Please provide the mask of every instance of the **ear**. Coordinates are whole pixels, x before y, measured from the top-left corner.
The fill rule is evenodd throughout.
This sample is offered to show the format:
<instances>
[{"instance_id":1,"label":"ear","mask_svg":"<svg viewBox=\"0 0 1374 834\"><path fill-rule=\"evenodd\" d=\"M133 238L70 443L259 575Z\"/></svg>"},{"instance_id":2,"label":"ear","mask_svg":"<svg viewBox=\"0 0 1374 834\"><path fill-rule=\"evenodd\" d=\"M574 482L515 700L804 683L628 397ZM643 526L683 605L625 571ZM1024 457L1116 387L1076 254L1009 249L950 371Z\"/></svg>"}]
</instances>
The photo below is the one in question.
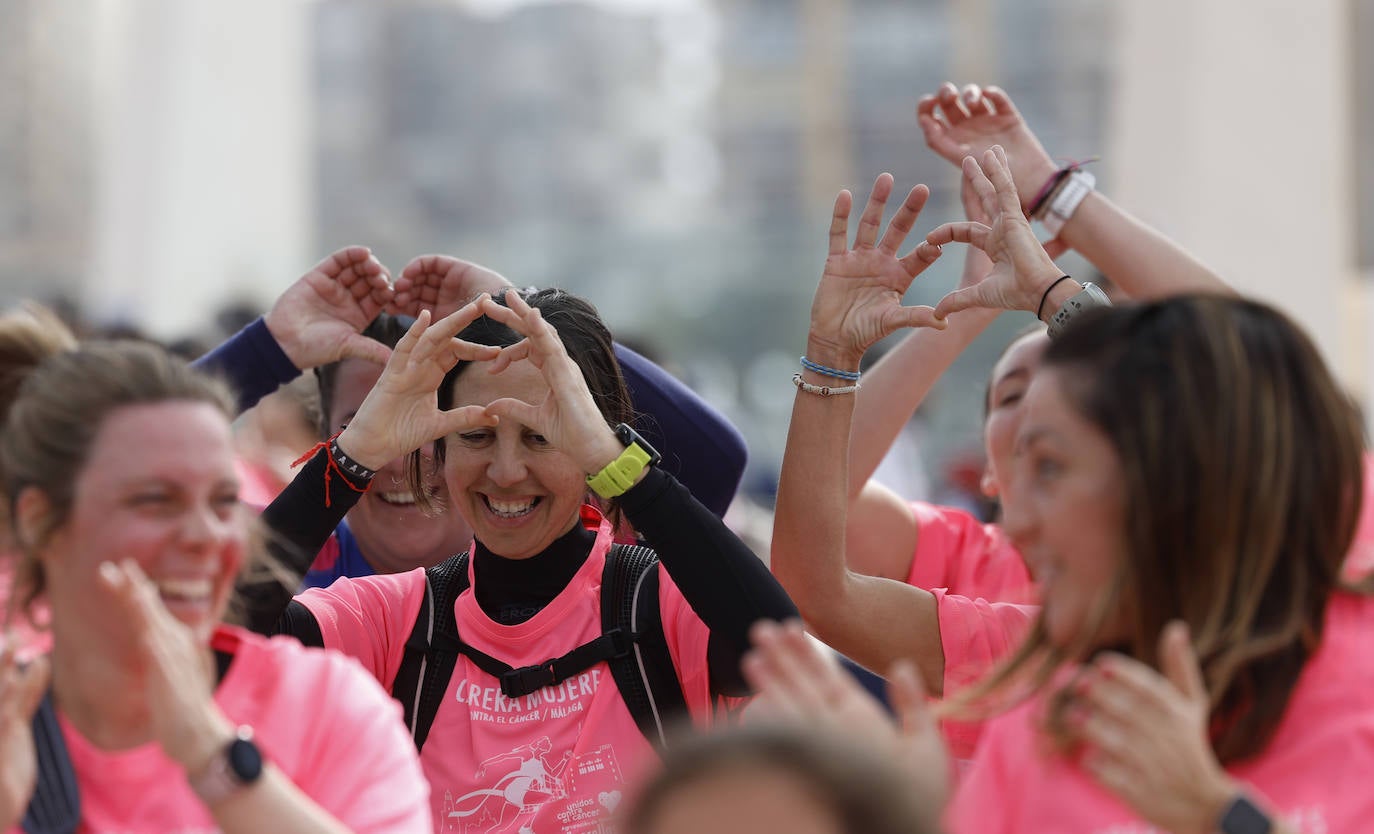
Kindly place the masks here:
<instances>
[{"instance_id":1,"label":"ear","mask_svg":"<svg viewBox=\"0 0 1374 834\"><path fill-rule=\"evenodd\" d=\"M50 529L53 506L48 496L37 487L29 486L20 491L14 510L14 539L22 551L37 553L53 531Z\"/></svg>"},{"instance_id":2,"label":"ear","mask_svg":"<svg viewBox=\"0 0 1374 834\"><path fill-rule=\"evenodd\" d=\"M996 499L999 495L999 488L991 468L991 461L985 467L980 480L980 490L984 497L991 499Z\"/></svg>"}]
</instances>

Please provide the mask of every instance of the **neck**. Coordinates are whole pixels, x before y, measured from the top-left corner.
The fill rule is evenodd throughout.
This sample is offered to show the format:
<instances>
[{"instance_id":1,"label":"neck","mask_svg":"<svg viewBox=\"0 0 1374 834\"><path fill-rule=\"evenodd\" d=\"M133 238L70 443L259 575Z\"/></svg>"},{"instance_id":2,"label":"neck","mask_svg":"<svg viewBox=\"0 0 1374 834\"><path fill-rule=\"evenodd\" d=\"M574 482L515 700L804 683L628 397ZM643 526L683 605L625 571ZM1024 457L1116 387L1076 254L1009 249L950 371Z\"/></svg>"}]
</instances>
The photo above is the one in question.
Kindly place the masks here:
<instances>
[{"instance_id":1,"label":"neck","mask_svg":"<svg viewBox=\"0 0 1374 834\"><path fill-rule=\"evenodd\" d=\"M125 655L91 651L88 642L84 648L55 634L51 657L53 698L56 704L77 731L98 748L109 750L129 749L151 741L153 737L142 681L135 672L132 660Z\"/></svg>"}]
</instances>

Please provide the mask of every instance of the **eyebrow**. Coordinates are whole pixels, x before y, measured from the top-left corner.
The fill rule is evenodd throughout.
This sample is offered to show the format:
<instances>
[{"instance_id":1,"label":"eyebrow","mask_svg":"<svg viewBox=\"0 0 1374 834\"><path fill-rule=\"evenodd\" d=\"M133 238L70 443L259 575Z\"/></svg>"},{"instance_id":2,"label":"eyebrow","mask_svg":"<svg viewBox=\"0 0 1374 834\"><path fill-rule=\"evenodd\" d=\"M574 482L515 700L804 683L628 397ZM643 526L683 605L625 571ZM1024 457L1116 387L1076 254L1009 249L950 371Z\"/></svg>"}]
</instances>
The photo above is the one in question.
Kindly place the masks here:
<instances>
[{"instance_id":1,"label":"eyebrow","mask_svg":"<svg viewBox=\"0 0 1374 834\"><path fill-rule=\"evenodd\" d=\"M1057 432L1051 427L1032 427L1021 434L1015 445L1016 451L1023 451L1032 444L1038 441L1056 436Z\"/></svg>"},{"instance_id":2,"label":"eyebrow","mask_svg":"<svg viewBox=\"0 0 1374 834\"><path fill-rule=\"evenodd\" d=\"M1030 377L1030 371L1023 366L1017 366L998 377L993 382L994 388L1009 380L1026 377Z\"/></svg>"}]
</instances>

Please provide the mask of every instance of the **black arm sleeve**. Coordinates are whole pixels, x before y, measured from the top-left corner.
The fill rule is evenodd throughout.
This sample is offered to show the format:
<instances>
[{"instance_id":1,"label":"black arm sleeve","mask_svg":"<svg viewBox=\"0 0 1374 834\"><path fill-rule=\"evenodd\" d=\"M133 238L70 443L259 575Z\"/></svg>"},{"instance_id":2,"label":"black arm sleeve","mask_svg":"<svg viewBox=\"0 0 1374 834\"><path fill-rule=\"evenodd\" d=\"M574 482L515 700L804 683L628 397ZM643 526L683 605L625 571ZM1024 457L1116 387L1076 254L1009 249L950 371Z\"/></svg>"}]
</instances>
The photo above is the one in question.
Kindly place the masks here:
<instances>
[{"instance_id":1,"label":"black arm sleeve","mask_svg":"<svg viewBox=\"0 0 1374 834\"><path fill-rule=\"evenodd\" d=\"M338 472L327 473L328 454L322 449L306 462L293 480L263 512L261 517L265 525L268 552L280 566L299 580L346 513L362 495ZM297 633L283 616L295 592L296 585L287 585L272 576L240 581L237 591L246 611L246 627L260 634Z\"/></svg>"},{"instance_id":2,"label":"black arm sleeve","mask_svg":"<svg viewBox=\"0 0 1374 834\"><path fill-rule=\"evenodd\" d=\"M634 409L642 415L636 427L663 457L662 467L677 478L698 500L718 516L723 516L734 497L747 463L747 452L743 436L726 418L685 385L652 362L620 344L615 344L615 355L621 366Z\"/></svg>"},{"instance_id":3,"label":"black arm sleeve","mask_svg":"<svg viewBox=\"0 0 1374 834\"><path fill-rule=\"evenodd\" d=\"M797 608L760 559L736 536L727 526L670 475L655 467L620 499L627 518L658 554L661 562L693 610L710 630L708 658L712 688L716 693L730 696L747 694L748 690L740 669L740 662L749 648L748 628L759 619L782 620L799 616Z\"/></svg>"}]
</instances>

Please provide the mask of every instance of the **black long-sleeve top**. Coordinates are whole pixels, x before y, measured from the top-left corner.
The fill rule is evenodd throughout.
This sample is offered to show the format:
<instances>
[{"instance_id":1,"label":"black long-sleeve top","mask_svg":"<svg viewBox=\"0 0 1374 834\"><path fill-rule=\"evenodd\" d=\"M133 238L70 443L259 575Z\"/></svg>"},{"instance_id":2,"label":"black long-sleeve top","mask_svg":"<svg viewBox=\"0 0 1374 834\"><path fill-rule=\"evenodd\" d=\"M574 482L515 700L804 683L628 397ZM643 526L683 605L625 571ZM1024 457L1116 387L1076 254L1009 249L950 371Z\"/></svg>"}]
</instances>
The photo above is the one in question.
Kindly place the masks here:
<instances>
[{"instance_id":1,"label":"black long-sleeve top","mask_svg":"<svg viewBox=\"0 0 1374 834\"><path fill-rule=\"evenodd\" d=\"M739 664L749 646L748 629L757 620L797 617L797 608L761 561L708 509L670 475L656 467L619 499L626 517L658 555L662 565L710 633L708 656L712 687L718 694L739 695L747 692ZM479 540L475 549L473 590L481 610L495 621L511 624L525 621L549 604L565 587L590 553L595 536L578 525L531 559L510 560L488 551ZM325 486L326 453L319 452L262 515L269 529L269 550L290 570L303 572L348 509L361 497L336 473ZM264 633L289 633L312 645L323 643L317 623L307 607L291 600L290 592L278 583L264 582L239 588L247 607L249 628Z\"/></svg>"}]
</instances>

